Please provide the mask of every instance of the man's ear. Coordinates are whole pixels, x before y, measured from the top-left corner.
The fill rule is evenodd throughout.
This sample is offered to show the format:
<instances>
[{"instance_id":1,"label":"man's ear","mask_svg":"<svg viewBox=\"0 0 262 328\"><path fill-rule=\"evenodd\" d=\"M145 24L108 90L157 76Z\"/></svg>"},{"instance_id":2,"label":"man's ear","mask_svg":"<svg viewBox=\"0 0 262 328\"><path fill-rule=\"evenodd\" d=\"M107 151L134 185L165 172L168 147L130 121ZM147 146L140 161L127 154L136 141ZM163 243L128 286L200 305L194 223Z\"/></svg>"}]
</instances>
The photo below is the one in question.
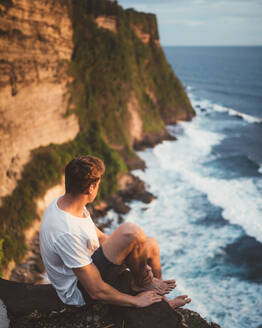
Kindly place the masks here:
<instances>
[{"instance_id":1,"label":"man's ear","mask_svg":"<svg viewBox=\"0 0 262 328\"><path fill-rule=\"evenodd\" d=\"M84 194L89 195L93 190L93 186L91 185L85 189Z\"/></svg>"},{"instance_id":2,"label":"man's ear","mask_svg":"<svg viewBox=\"0 0 262 328\"><path fill-rule=\"evenodd\" d=\"M91 184L88 189L87 189L90 194L94 189L94 184Z\"/></svg>"}]
</instances>

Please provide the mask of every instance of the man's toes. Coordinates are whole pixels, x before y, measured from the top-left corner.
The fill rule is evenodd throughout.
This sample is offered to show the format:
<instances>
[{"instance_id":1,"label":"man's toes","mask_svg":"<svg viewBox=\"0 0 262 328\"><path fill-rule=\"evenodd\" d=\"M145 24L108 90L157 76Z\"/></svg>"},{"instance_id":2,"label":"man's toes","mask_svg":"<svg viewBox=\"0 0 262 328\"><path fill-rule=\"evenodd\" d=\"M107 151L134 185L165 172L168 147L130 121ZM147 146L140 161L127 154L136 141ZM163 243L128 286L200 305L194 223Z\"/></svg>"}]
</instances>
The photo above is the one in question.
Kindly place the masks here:
<instances>
[{"instance_id":1,"label":"man's toes","mask_svg":"<svg viewBox=\"0 0 262 328\"><path fill-rule=\"evenodd\" d=\"M181 295L179 296L174 299L170 301L169 302L170 306L173 308L181 307L185 305L186 304L191 302L191 299L187 297L189 296L187 295Z\"/></svg>"},{"instance_id":2,"label":"man's toes","mask_svg":"<svg viewBox=\"0 0 262 328\"><path fill-rule=\"evenodd\" d=\"M170 285L175 285L176 284L176 280L165 280L166 283Z\"/></svg>"},{"instance_id":3,"label":"man's toes","mask_svg":"<svg viewBox=\"0 0 262 328\"><path fill-rule=\"evenodd\" d=\"M174 289L176 287L176 283L174 282L165 281L166 285L170 288Z\"/></svg>"},{"instance_id":4,"label":"man's toes","mask_svg":"<svg viewBox=\"0 0 262 328\"><path fill-rule=\"evenodd\" d=\"M189 296L187 295L182 295L177 297L179 298L185 302L185 304L192 302L191 301L191 299L187 297Z\"/></svg>"}]
</instances>

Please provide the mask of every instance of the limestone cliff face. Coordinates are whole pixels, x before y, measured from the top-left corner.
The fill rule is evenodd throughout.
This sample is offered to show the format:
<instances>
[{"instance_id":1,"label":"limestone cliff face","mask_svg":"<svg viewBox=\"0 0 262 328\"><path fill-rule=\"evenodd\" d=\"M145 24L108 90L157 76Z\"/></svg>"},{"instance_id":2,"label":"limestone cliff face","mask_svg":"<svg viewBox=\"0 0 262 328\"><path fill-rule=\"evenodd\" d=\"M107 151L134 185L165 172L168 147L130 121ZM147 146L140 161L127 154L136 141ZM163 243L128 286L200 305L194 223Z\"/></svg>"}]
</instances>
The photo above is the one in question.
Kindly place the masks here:
<instances>
[{"instance_id":1,"label":"limestone cliff face","mask_svg":"<svg viewBox=\"0 0 262 328\"><path fill-rule=\"evenodd\" d=\"M102 16L98 16L95 20L99 27L102 28L107 29L111 31L116 33L117 32L117 28L116 19L115 17L106 16L104 15L100 15Z\"/></svg>"},{"instance_id":2,"label":"limestone cliff face","mask_svg":"<svg viewBox=\"0 0 262 328\"><path fill-rule=\"evenodd\" d=\"M147 33L143 32L143 30L138 26L132 26L138 38L140 38L143 43L148 44L150 41L152 35L150 34L152 33ZM154 39L155 44L159 47L160 47L160 44L159 39Z\"/></svg>"},{"instance_id":3,"label":"limestone cliff face","mask_svg":"<svg viewBox=\"0 0 262 328\"><path fill-rule=\"evenodd\" d=\"M66 1L24 0L14 0L7 6L8 1L0 2L1 15L0 20L0 146L0 197L10 193L14 188L19 177L24 164L30 159L30 150L53 143L60 144L74 138L79 130L78 121L75 115L65 116L68 100L68 94L66 86L69 78L66 73L73 49L71 22L67 13Z\"/></svg>"},{"instance_id":4,"label":"limestone cliff face","mask_svg":"<svg viewBox=\"0 0 262 328\"><path fill-rule=\"evenodd\" d=\"M75 2L63 0L0 0L0 148L0 198L11 193L20 177L24 165L30 161L30 152L40 146L46 146L51 143L62 144L69 140L73 140L79 131L78 118L72 113L66 116L70 95L67 86L73 83L67 73L75 46L72 39L77 26L73 26L69 11L74 12ZM174 105L165 104L163 91L168 88L159 89L159 85L154 82L159 75L159 80L171 85L169 94L173 94L173 86L166 80L170 73L160 76L168 68L159 66L159 73L154 68L163 60L158 35L156 17L150 14L138 13L132 10L122 11L121 7L105 2L100 8L98 2L90 1L79 1L79 6L83 6L79 13L86 11L85 17L91 17L101 31L106 30L113 34L105 37L112 42L119 42L118 34L125 33L131 56L127 57L123 50L123 58L129 58L119 63L125 67L131 66L136 59L138 65L132 70L133 78L128 80L119 81L120 85L126 85L126 89L117 87L122 98L118 103L126 103L126 110L117 110L122 116L117 122L117 129L123 128L122 135L131 146L147 137L153 130L160 131L164 126L162 120L166 123L173 123L178 119L189 119L192 115L183 107L190 107L189 103L181 105L181 110L177 110ZM123 150L124 144L119 136L112 137L112 126L108 122L115 119L120 114L110 108L103 108L103 100L97 100L98 113L95 119L99 117L105 138L113 149ZM110 77L115 80L123 78L113 74L114 61L117 54L104 56L104 61L110 63L107 70L113 70ZM92 30L94 34L85 41L88 45L89 51L95 43L95 38L103 36L103 32L99 33ZM92 57L89 71L95 71L102 63L95 64ZM88 88L82 84L77 87L76 99L82 90ZM120 27L123 21L128 21L129 29ZM91 90L98 86L91 84L95 77L90 76ZM134 36L145 44L144 49L137 41ZM158 48L159 53L152 48L151 42ZM102 90L98 90L97 94L102 94L104 86L101 82ZM109 13L103 11L108 5ZM155 122L154 127L150 127L151 122ZM110 90L111 94L118 90ZM106 107L112 102L111 98ZM93 99L93 94L88 97ZM147 109L152 106L152 110ZM110 117L108 121L108 112Z\"/></svg>"}]
</instances>

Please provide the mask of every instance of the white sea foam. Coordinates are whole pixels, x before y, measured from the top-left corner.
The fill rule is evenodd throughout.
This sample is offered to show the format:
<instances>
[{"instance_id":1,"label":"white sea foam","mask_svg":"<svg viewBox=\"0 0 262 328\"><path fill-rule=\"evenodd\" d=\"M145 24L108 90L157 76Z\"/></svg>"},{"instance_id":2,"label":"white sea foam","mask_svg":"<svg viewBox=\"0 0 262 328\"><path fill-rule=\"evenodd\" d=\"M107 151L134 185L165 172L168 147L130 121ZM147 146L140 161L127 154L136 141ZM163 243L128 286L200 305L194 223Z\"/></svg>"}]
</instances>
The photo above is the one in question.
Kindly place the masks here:
<instances>
[{"instance_id":1,"label":"white sea foam","mask_svg":"<svg viewBox=\"0 0 262 328\"><path fill-rule=\"evenodd\" d=\"M206 109L210 108L208 109L211 109L213 105L213 104L210 100L203 98L200 99L195 97L195 94L191 92L189 96L190 98L191 103L194 108L198 108L198 107Z\"/></svg>"},{"instance_id":2,"label":"white sea foam","mask_svg":"<svg viewBox=\"0 0 262 328\"><path fill-rule=\"evenodd\" d=\"M197 124L183 123L180 125L184 126L184 131L186 139L186 143L192 144L187 146L194 152L194 156L198 159L205 156L211 152L213 146L220 143L224 138L225 137L223 134L215 133L205 130L200 130L197 126Z\"/></svg>"},{"instance_id":3,"label":"white sea foam","mask_svg":"<svg viewBox=\"0 0 262 328\"><path fill-rule=\"evenodd\" d=\"M220 105L214 104L213 107L215 111L222 112L228 112L230 116L235 116L241 118L247 122L250 123L262 123L262 119L260 118L255 117L238 111L234 109L226 107Z\"/></svg>"},{"instance_id":4,"label":"white sea foam","mask_svg":"<svg viewBox=\"0 0 262 328\"><path fill-rule=\"evenodd\" d=\"M231 116L235 116L240 118L249 123L262 123L262 118L260 118L244 113L238 111L232 108L231 108L214 103L207 99L202 99L200 100L195 98L195 95L191 92L189 95L192 104L194 108L197 108L199 105L201 109L202 108L211 110L215 110L217 112L225 112L229 114ZM189 89L190 91L193 89Z\"/></svg>"},{"instance_id":5,"label":"white sea foam","mask_svg":"<svg viewBox=\"0 0 262 328\"><path fill-rule=\"evenodd\" d=\"M237 224L244 228L247 234L254 237L259 241L262 242L262 204L261 197L252 179L245 179L229 180L229 181L221 179L203 177L196 173L188 171L184 172L184 176L194 187L207 195L210 202L216 206L220 206L223 210L223 217L233 224Z\"/></svg>"},{"instance_id":6,"label":"white sea foam","mask_svg":"<svg viewBox=\"0 0 262 328\"><path fill-rule=\"evenodd\" d=\"M183 123L184 130L184 134L175 144L174 142L164 143L153 150L163 168L177 171L190 185L207 195L208 199L213 205L220 206L223 210L223 217L233 224L237 224L244 228L247 234L254 237L262 243L262 202L261 195L257 188L253 178L245 178L233 180L226 180L208 176L208 169L200 165L212 156L210 154L213 146L220 143L224 136L220 134L202 130L199 129L197 120L190 123Z\"/></svg>"},{"instance_id":7,"label":"white sea foam","mask_svg":"<svg viewBox=\"0 0 262 328\"><path fill-rule=\"evenodd\" d=\"M0 327L3 328L8 328L9 326L10 320L8 319L6 307L3 301L0 298Z\"/></svg>"},{"instance_id":8,"label":"white sea foam","mask_svg":"<svg viewBox=\"0 0 262 328\"><path fill-rule=\"evenodd\" d=\"M262 174L262 164L260 164L259 167L258 172Z\"/></svg>"}]
</instances>

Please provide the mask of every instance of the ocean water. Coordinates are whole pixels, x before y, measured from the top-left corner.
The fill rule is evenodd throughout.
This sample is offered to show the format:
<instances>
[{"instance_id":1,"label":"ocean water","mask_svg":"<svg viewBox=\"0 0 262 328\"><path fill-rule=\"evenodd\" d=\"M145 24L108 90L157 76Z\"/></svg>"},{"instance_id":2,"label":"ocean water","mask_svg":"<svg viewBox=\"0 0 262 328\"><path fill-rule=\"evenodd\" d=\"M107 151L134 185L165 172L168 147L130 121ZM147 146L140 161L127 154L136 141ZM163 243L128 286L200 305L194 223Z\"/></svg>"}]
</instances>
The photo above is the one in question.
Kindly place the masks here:
<instances>
[{"instance_id":1,"label":"ocean water","mask_svg":"<svg viewBox=\"0 0 262 328\"><path fill-rule=\"evenodd\" d=\"M168 60L185 87L198 116L190 122L184 122L168 127L170 133L177 137L177 141L166 141L152 149L139 152L139 156L145 160L147 167L144 171L138 170L133 172L144 181L147 187L158 198L148 205L135 201L131 203L132 210L125 216L126 220L139 224L147 234L156 238L160 245L164 278L175 278L178 286L169 298L186 292L193 300L187 307L200 313L203 317L216 322L224 328L262 328L262 322L262 47L168 47L164 49ZM111 212L107 215L112 218L116 215Z\"/></svg>"}]
</instances>

